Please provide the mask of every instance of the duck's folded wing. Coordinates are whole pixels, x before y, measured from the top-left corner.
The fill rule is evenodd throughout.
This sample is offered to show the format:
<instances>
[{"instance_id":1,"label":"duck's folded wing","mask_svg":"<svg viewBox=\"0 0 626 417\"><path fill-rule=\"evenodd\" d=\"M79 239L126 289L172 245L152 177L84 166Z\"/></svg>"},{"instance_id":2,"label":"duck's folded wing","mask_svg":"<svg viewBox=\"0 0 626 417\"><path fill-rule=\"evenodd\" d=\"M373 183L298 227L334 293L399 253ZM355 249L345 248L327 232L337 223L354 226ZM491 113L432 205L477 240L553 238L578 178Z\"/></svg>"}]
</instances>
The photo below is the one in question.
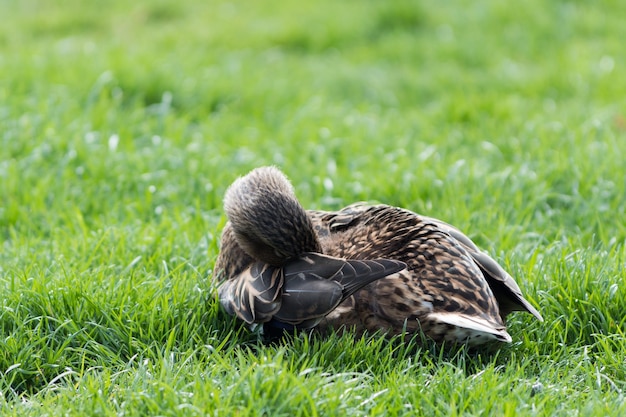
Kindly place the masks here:
<instances>
[{"instance_id":1,"label":"duck's folded wing","mask_svg":"<svg viewBox=\"0 0 626 417\"><path fill-rule=\"evenodd\" d=\"M281 268L274 267L260 262L256 262L236 276L226 281L219 287L218 292L220 303L227 313L234 315L248 323L261 323L270 320L280 307L280 296L283 286L283 272Z\"/></svg>"},{"instance_id":2,"label":"duck's folded wing","mask_svg":"<svg viewBox=\"0 0 626 417\"><path fill-rule=\"evenodd\" d=\"M234 315L248 323L263 323L273 319L280 322L297 325L307 321L306 327L311 327L337 307L340 303L360 289L372 282L403 270L407 266L402 262L384 259L376 260L346 260L315 253L307 253L298 259L290 262L282 268L272 266L259 262L253 264L238 275L222 283L218 290L219 301L228 314Z\"/></svg>"},{"instance_id":3,"label":"duck's folded wing","mask_svg":"<svg viewBox=\"0 0 626 417\"><path fill-rule=\"evenodd\" d=\"M372 282L403 270L407 266L403 262L385 259L371 260L345 260L315 253L307 253L297 260L289 263L284 268L284 282L281 307L273 318L277 321L296 325L305 322L309 327L334 310L340 303L360 289Z\"/></svg>"}]
</instances>

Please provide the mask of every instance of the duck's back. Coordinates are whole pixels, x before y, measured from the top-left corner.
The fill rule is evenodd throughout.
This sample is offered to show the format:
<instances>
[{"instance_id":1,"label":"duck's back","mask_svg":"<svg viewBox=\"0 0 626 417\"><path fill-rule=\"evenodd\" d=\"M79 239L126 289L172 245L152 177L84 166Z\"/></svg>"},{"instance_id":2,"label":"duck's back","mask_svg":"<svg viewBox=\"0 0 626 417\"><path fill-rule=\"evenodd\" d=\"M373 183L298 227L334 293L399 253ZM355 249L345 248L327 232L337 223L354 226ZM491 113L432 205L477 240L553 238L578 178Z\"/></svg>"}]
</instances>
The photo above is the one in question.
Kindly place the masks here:
<instances>
[{"instance_id":1,"label":"duck's back","mask_svg":"<svg viewBox=\"0 0 626 417\"><path fill-rule=\"evenodd\" d=\"M375 282L362 289L327 318L326 325L332 327L353 326L360 330L375 331L381 329L394 333L409 332L422 332L437 341L446 340L478 344L490 339L494 340L511 341L500 315L498 304L485 277L466 249L459 241L443 230L437 222L404 209L383 205L370 206L358 204L350 206L338 212L309 212L324 252L332 256L353 259L369 259L384 258L400 260L408 264L406 270Z\"/></svg>"}]
</instances>

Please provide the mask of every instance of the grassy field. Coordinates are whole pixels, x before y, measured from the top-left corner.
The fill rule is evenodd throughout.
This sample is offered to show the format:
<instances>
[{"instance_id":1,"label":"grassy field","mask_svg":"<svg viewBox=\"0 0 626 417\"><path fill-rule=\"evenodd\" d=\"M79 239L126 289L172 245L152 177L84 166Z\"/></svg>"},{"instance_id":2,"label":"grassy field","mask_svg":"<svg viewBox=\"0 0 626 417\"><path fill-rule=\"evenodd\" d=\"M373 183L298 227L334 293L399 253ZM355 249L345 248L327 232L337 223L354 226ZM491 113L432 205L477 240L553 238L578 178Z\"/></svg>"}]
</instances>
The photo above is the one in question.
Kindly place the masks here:
<instances>
[{"instance_id":1,"label":"grassy field","mask_svg":"<svg viewBox=\"0 0 626 417\"><path fill-rule=\"evenodd\" d=\"M67 415L258 416L429 415L567 416L626 415L626 26L624 1L435 2L426 0L282 2L269 0L221 2L0 0L0 414L10 416ZM546 318L542 324L523 314L514 314L508 324L514 342L497 350L479 352L386 340L375 334L356 340L348 336L304 337L271 347L220 311L210 280L224 218L220 202L227 185L254 166L276 163L292 180L306 208L334 209L357 200L379 201L408 208L455 224L503 264Z\"/></svg>"}]
</instances>

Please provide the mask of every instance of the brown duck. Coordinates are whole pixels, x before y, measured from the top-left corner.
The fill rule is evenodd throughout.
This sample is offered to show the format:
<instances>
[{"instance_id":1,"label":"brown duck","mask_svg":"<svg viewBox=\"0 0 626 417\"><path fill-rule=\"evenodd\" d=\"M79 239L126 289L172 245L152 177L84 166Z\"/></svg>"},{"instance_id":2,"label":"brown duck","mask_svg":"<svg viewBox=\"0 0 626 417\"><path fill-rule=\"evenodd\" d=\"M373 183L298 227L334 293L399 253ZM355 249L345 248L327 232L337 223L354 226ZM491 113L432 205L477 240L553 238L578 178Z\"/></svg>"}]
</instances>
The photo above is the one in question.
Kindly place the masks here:
<instances>
[{"instance_id":1,"label":"brown duck","mask_svg":"<svg viewBox=\"0 0 626 417\"><path fill-rule=\"evenodd\" d=\"M215 267L214 279L220 283L218 294L221 304L227 312L249 323L264 323L268 327L289 328L350 329L357 332L382 330L390 334L421 333L434 340L477 345L492 341L511 342L505 326L505 316L516 310L529 312L542 321L541 315L523 296L519 287L508 273L490 257L479 250L471 240L457 229L439 220L419 215L407 210L385 205L354 204L337 212L307 211L300 205L287 178L275 167L262 167L235 181L226 192L224 206L229 220L223 231L220 251Z\"/></svg>"}]
</instances>

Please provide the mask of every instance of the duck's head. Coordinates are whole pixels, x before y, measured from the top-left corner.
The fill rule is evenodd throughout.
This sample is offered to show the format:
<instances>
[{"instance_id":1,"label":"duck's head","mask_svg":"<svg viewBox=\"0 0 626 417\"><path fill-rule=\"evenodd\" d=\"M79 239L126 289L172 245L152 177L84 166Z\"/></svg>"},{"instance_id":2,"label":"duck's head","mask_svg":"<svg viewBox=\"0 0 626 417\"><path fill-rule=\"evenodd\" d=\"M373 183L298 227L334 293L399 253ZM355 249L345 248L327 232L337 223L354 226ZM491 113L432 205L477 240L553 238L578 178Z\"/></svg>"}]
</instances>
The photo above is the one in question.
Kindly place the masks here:
<instances>
[{"instance_id":1,"label":"duck's head","mask_svg":"<svg viewBox=\"0 0 626 417\"><path fill-rule=\"evenodd\" d=\"M245 176L238 178L227 190L224 199L224 207L239 245L253 258L272 265L280 266L306 252L321 252L321 247L309 218L295 196L294 190L290 182L280 170L274 167L262 167L255 169Z\"/></svg>"}]
</instances>

